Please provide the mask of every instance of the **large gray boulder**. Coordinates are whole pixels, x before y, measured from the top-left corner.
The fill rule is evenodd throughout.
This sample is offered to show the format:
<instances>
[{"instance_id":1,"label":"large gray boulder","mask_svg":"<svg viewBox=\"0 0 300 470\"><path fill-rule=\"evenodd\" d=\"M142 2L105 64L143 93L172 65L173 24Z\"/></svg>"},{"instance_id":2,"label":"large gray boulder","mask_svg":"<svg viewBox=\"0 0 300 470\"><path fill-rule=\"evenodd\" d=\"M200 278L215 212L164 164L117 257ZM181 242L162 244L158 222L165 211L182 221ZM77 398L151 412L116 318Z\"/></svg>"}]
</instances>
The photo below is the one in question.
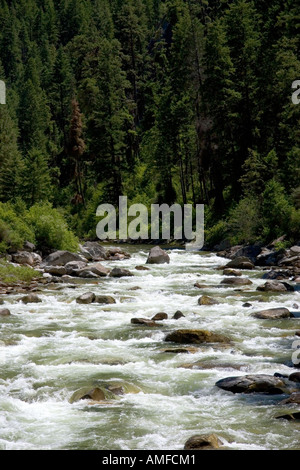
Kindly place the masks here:
<instances>
[{"instance_id":1,"label":"large gray boulder","mask_svg":"<svg viewBox=\"0 0 300 470\"><path fill-rule=\"evenodd\" d=\"M257 287L257 291L270 292L287 292L288 289L287 288L284 283L281 282L276 280L270 280L272 281L267 281L264 285Z\"/></svg>"},{"instance_id":2,"label":"large gray boulder","mask_svg":"<svg viewBox=\"0 0 300 470\"><path fill-rule=\"evenodd\" d=\"M158 246L151 248L146 264L169 264L170 262L170 258L168 254L162 249Z\"/></svg>"},{"instance_id":3,"label":"large gray boulder","mask_svg":"<svg viewBox=\"0 0 300 470\"><path fill-rule=\"evenodd\" d=\"M297 388L297 384L291 382L287 379L281 377L273 376L265 374L259 374L257 375L250 375L235 377L230 377L219 380L216 384L217 387L222 389L234 393L242 393L246 394L255 393L262 393L275 395L280 394L288 393L289 394L294 392Z\"/></svg>"},{"instance_id":4,"label":"large gray boulder","mask_svg":"<svg viewBox=\"0 0 300 470\"><path fill-rule=\"evenodd\" d=\"M94 293L90 292L88 292L81 295L81 296L76 299L76 303L81 304L86 304L84 305L90 304L94 302L96 297Z\"/></svg>"},{"instance_id":5,"label":"large gray boulder","mask_svg":"<svg viewBox=\"0 0 300 470\"><path fill-rule=\"evenodd\" d=\"M119 278L124 277L128 277L135 276L130 271L124 268L113 268L109 275L110 277Z\"/></svg>"},{"instance_id":6,"label":"large gray boulder","mask_svg":"<svg viewBox=\"0 0 300 470\"><path fill-rule=\"evenodd\" d=\"M271 308L273 309L268 309L253 313L251 316L252 316L259 319L268 319L275 320L279 319L292 318L293 316L290 311L286 308Z\"/></svg>"},{"instance_id":7,"label":"large gray boulder","mask_svg":"<svg viewBox=\"0 0 300 470\"><path fill-rule=\"evenodd\" d=\"M13 254L12 257L12 261L15 263L22 265L26 265L33 266L35 263L34 256L33 258L32 253L25 251L20 251L18 252Z\"/></svg>"},{"instance_id":8,"label":"large gray boulder","mask_svg":"<svg viewBox=\"0 0 300 470\"><path fill-rule=\"evenodd\" d=\"M81 248L81 252L86 259L96 261L102 261L107 259L107 254L106 249L97 242L87 241L84 245L79 248Z\"/></svg>"},{"instance_id":9,"label":"large gray boulder","mask_svg":"<svg viewBox=\"0 0 300 470\"><path fill-rule=\"evenodd\" d=\"M243 256L238 256L229 262L225 267L226 268L242 269L247 270L253 270L255 266L254 265L252 261L247 257Z\"/></svg>"},{"instance_id":10,"label":"large gray boulder","mask_svg":"<svg viewBox=\"0 0 300 470\"><path fill-rule=\"evenodd\" d=\"M52 253L43 260L43 265L46 266L63 266L70 262L75 261L84 261L84 258L78 254L67 251L64 251L60 250L53 253Z\"/></svg>"}]
</instances>

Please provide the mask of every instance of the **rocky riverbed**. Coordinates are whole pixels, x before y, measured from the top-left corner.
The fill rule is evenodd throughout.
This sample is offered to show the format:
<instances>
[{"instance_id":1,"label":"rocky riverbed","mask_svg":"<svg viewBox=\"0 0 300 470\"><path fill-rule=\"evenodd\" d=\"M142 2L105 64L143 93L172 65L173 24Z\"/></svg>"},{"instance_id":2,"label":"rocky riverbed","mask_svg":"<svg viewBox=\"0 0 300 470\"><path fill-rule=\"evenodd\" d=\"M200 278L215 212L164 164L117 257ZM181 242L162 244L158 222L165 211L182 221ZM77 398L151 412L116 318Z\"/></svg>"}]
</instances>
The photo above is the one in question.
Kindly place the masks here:
<instances>
[{"instance_id":1,"label":"rocky riverbed","mask_svg":"<svg viewBox=\"0 0 300 470\"><path fill-rule=\"evenodd\" d=\"M181 248L152 249L148 246L112 246L90 242L82 246L79 253L55 252L45 256L35 252L33 246L11 255L11 262L30 266L40 274L31 284L1 285L0 328L0 401L1 415L0 448L5 449L190 449L210 447L228 449L300 449L299 406L300 385L297 348L300 344L300 282L300 247L276 251L275 247L236 247L216 252L190 253Z\"/></svg>"}]
</instances>

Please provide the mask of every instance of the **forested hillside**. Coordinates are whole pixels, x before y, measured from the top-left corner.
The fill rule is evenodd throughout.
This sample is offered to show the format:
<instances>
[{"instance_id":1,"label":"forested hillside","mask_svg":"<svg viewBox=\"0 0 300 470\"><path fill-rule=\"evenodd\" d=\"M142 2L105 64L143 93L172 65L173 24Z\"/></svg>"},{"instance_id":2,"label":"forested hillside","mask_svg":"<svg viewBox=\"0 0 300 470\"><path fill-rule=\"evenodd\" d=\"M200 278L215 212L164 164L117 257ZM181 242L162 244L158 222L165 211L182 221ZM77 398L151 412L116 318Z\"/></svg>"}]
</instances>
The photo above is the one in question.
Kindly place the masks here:
<instances>
[{"instance_id":1,"label":"forested hillside","mask_svg":"<svg viewBox=\"0 0 300 470\"><path fill-rule=\"evenodd\" d=\"M7 83L7 104L0 106L0 233L2 250L27 238L57 247L74 245L75 239L64 225L65 221L78 237L95 237L97 206L103 202L117 205L120 194L128 196L129 203L206 204L206 241L212 245L228 237L234 244L262 240L267 242L283 234L293 241L300 240L300 107L292 103L292 82L300 78L300 12L295 2L288 0L166 0L0 0L0 78ZM67 234L58 244L57 229Z\"/></svg>"}]
</instances>

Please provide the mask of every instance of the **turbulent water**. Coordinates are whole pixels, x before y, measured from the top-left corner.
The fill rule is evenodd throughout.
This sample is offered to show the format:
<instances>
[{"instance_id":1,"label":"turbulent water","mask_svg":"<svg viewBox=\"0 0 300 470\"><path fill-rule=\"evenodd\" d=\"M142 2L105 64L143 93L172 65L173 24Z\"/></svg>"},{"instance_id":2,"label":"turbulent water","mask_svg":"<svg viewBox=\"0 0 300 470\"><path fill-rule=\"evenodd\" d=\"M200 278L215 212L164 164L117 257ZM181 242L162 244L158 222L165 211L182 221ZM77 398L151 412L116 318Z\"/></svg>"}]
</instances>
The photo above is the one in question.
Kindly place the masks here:
<instances>
[{"instance_id":1,"label":"turbulent water","mask_svg":"<svg viewBox=\"0 0 300 470\"><path fill-rule=\"evenodd\" d=\"M5 305L13 315L0 319L0 450L75 450L182 450L187 439L195 434L216 433L229 450L267 450L300 449L300 425L296 422L277 420L277 416L289 410L280 403L286 396L248 395L236 395L218 389L214 383L225 377L257 373L273 374L277 372L288 374L296 370L291 368L292 348L296 330L300 328L298 319L274 321L259 320L251 316L252 312L278 306L295 310L300 300L300 292L290 292L271 295L256 291L257 286L264 283L261 271L244 272L253 281L253 285L237 288L219 286L224 274L218 268L229 261L208 253L192 253L177 249L169 251L171 261L169 265L153 265L148 272L135 270L136 265L145 265L149 247L125 247L132 253L132 258L121 262L113 261L102 263L109 267L118 266L128 268L134 273L134 277L117 279L107 278L79 283L63 283L38 293L44 303L23 305L19 295L5 297ZM193 354L168 354L164 349L177 346L164 341L167 333L180 328L206 329L232 338L230 345L200 345ZM98 385L124 382L132 384L136 393L128 393L106 403L95 403L84 400L72 403L70 399L75 391L83 387L94 387ZM80 305L75 302L78 296L89 291L113 296L118 303L111 305ZM159 322L161 326L153 328L130 324L133 317L151 318L158 312L167 312L169 319ZM206 293L220 301L219 305L199 307L197 298ZM178 309L186 316L177 320L171 319ZM195 281L208 286L202 289L194 287ZM252 308L243 307L244 302L251 302Z\"/></svg>"}]
</instances>

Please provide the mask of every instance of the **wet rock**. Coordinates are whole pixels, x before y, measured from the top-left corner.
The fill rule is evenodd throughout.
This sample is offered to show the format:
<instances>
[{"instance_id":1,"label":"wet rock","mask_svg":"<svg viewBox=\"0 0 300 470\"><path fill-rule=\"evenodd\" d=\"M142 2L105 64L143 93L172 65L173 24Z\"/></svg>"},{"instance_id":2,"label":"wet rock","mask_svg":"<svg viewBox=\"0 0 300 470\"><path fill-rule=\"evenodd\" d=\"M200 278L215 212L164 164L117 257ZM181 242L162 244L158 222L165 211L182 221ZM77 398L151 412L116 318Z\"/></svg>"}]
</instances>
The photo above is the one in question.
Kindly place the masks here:
<instances>
[{"instance_id":1,"label":"wet rock","mask_svg":"<svg viewBox=\"0 0 300 470\"><path fill-rule=\"evenodd\" d=\"M13 254L12 257L12 261L15 263L22 265L27 265L32 266L36 263L34 263L34 259L32 255L32 253L23 251L22 252L18 252Z\"/></svg>"},{"instance_id":2,"label":"wet rock","mask_svg":"<svg viewBox=\"0 0 300 470\"><path fill-rule=\"evenodd\" d=\"M262 279L275 280L279 280L288 279L292 276L292 272L289 270L271 270L263 275L262 278Z\"/></svg>"},{"instance_id":3,"label":"wet rock","mask_svg":"<svg viewBox=\"0 0 300 470\"><path fill-rule=\"evenodd\" d=\"M294 372L296 373L292 373L289 377L289 379L290 381L300 383L300 372Z\"/></svg>"},{"instance_id":4,"label":"wet rock","mask_svg":"<svg viewBox=\"0 0 300 470\"><path fill-rule=\"evenodd\" d=\"M257 287L257 291L270 292L287 292L287 288L286 287L282 282L278 281L267 281L263 286L259 286Z\"/></svg>"},{"instance_id":5,"label":"wet rock","mask_svg":"<svg viewBox=\"0 0 300 470\"><path fill-rule=\"evenodd\" d=\"M10 316L11 314L10 310L8 309L0 309L0 317Z\"/></svg>"},{"instance_id":6,"label":"wet rock","mask_svg":"<svg viewBox=\"0 0 300 470\"><path fill-rule=\"evenodd\" d=\"M150 268L143 266L136 266L135 269L141 271L150 271Z\"/></svg>"},{"instance_id":7,"label":"wet rock","mask_svg":"<svg viewBox=\"0 0 300 470\"><path fill-rule=\"evenodd\" d=\"M78 254L69 252L70 251L62 251L60 250L53 253L52 253L43 260L43 265L46 266L64 266L68 263L72 261L84 261L82 257Z\"/></svg>"},{"instance_id":8,"label":"wet rock","mask_svg":"<svg viewBox=\"0 0 300 470\"><path fill-rule=\"evenodd\" d=\"M160 325L156 323L157 322L149 319L139 318L132 318L131 320L131 324L144 326L151 327L155 327L160 326Z\"/></svg>"},{"instance_id":9,"label":"wet rock","mask_svg":"<svg viewBox=\"0 0 300 470\"><path fill-rule=\"evenodd\" d=\"M110 269L108 268L107 268L100 263L98 262L99 263L90 264L87 266L85 270L87 269L91 272L95 274L100 277L105 277L110 273ZM79 271L79 276L81 272L82 271Z\"/></svg>"},{"instance_id":10,"label":"wet rock","mask_svg":"<svg viewBox=\"0 0 300 470\"><path fill-rule=\"evenodd\" d=\"M130 259L131 257L131 255L118 247L112 247L107 249L107 259L113 260L117 260Z\"/></svg>"},{"instance_id":11,"label":"wet rock","mask_svg":"<svg viewBox=\"0 0 300 470\"><path fill-rule=\"evenodd\" d=\"M173 348L163 349L162 351L163 353L178 354L194 354L198 352L199 350L198 348L194 348L190 347L188 348Z\"/></svg>"},{"instance_id":12,"label":"wet rock","mask_svg":"<svg viewBox=\"0 0 300 470\"><path fill-rule=\"evenodd\" d=\"M111 393L105 393L103 389L98 387L97 387L89 389L90 388L83 388L75 392L72 396L70 400L70 403L79 402L77 401L86 400L90 400L94 402L102 402L108 399L113 399L114 395Z\"/></svg>"},{"instance_id":13,"label":"wet rock","mask_svg":"<svg viewBox=\"0 0 300 470\"><path fill-rule=\"evenodd\" d=\"M198 304L202 306L207 306L218 305L219 303L219 302L211 297L204 295L198 299Z\"/></svg>"},{"instance_id":14,"label":"wet rock","mask_svg":"<svg viewBox=\"0 0 300 470\"><path fill-rule=\"evenodd\" d=\"M237 250L233 256L232 258L234 259L239 258L243 258L243 257L247 258L254 264L257 258L260 254L262 251L262 247L259 245L247 245L249 246L244 246Z\"/></svg>"},{"instance_id":15,"label":"wet rock","mask_svg":"<svg viewBox=\"0 0 300 470\"><path fill-rule=\"evenodd\" d=\"M180 319L181 318L186 316L180 311L177 311L172 318L176 320Z\"/></svg>"},{"instance_id":16,"label":"wet rock","mask_svg":"<svg viewBox=\"0 0 300 470\"><path fill-rule=\"evenodd\" d=\"M183 344L192 344L213 343L227 343L231 341L228 338L222 335L214 333L204 330L191 330L188 329L184 330L177 330L168 334L164 340L168 342L173 342Z\"/></svg>"},{"instance_id":17,"label":"wet rock","mask_svg":"<svg viewBox=\"0 0 300 470\"><path fill-rule=\"evenodd\" d=\"M252 304L248 302L247 302L242 305L244 308L248 308L252 307Z\"/></svg>"},{"instance_id":18,"label":"wet rock","mask_svg":"<svg viewBox=\"0 0 300 470\"><path fill-rule=\"evenodd\" d=\"M87 265L87 262L85 261L71 261L64 266L67 275L76 276L80 273L79 272L85 269Z\"/></svg>"},{"instance_id":19,"label":"wet rock","mask_svg":"<svg viewBox=\"0 0 300 470\"><path fill-rule=\"evenodd\" d=\"M81 253L84 255L86 259L96 261L102 261L107 259L107 254L106 249L97 242L88 241L82 246L81 247Z\"/></svg>"},{"instance_id":20,"label":"wet rock","mask_svg":"<svg viewBox=\"0 0 300 470\"><path fill-rule=\"evenodd\" d=\"M185 444L184 446L184 450L189 450L187 451L196 450L214 450L218 449L223 445L220 439L214 434L211 434L207 435L195 435L188 439Z\"/></svg>"},{"instance_id":21,"label":"wet rock","mask_svg":"<svg viewBox=\"0 0 300 470\"><path fill-rule=\"evenodd\" d=\"M294 392L286 399L280 402L279 405L287 405L291 404L292 405L296 404L300 404L300 392Z\"/></svg>"},{"instance_id":22,"label":"wet rock","mask_svg":"<svg viewBox=\"0 0 300 470\"><path fill-rule=\"evenodd\" d=\"M294 412L296 413L284 414L286 415L277 416L276 419L284 419L290 421L295 421L295 420L299 421L300 419L300 412Z\"/></svg>"},{"instance_id":23,"label":"wet rock","mask_svg":"<svg viewBox=\"0 0 300 470\"><path fill-rule=\"evenodd\" d=\"M35 303L40 303L43 301L35 294L31 293L25 296L20 299L24 304Z\"/></svg>"},{"instance_id":24,"label":"wet rock","mask_svg":"<svg viewBox=\"0 0 300 470\"><path fill-rule=\"evenodd\" d=\"M162 312L158 313L152 318L153 321L157 321L164 320L168 319L168 315L166 313Z\"/></svg>"},{"instance_id":25,"label":"wet rock","mask_svg":"<svg viewBox=\"0 0 300 470\"><path fill-rule=\"evenodd\" d=\"M78 273L78 277L86 279L99 279L100 276L99 276L90 270L88 269L84 269L86 270L83 270Z\"/></svg>"},{"instance_id":26,"label":"wet rock","mask_svg":"<svg viewBox=\"0 0 300 470\"><path fill-rule=\"evenodd\" d=\"M248 257L242 256L241 257L237 257L230 261L225 267L226 268L230 268L246 270L253 270L255 266L254 265Z\"/></svg>"},{"instance_id":27,"label":"wet rock","mask_svg":"<svg viewBox=\"0 0 300 470\"><path fill-rule=\"evenodd\" d=\"M50 266L45 268L45 273L52 274L50 275L57 276L62 276L67 274L67 271L65 267L63 266Z\"/></svg>"},{"instance_id":28,"label":"wet rock","mask_svg":"<svg viewBox=\"0 0 300 470\"><path fill-rule=\"evenodd\" d=\"M261 253L257 258L255 264L257 266L277 266L279 262L284 256L284 250L277 250L277 251L272 249L264 248Z\"/></svg>"},{"instance_id":29,"label":"wet rock","mask_svg":"<svg viewBox=\"0 0 300 470\"><path fill-rule=\"evenodd\" d=\"M217 382L216 386L226 391L229 391L233 393L242 393L246 394L255 393L262 393L275 395L277 394L290 393L294 390L289 386L294 384L282 378L268 375L264 374L259 374L257 375L249 375L237 377L231 377L223 379Z\"/></svg>"},{"instance_id":30,"label":"wet rock","mask_svg":"<svg viewBox=\"0 0 300 470\"><path fill-rule=\"evenodd\" d=\"M146 263L149 264L165 264L165 263L169 264L170 262L170 258L168 254L158 246L155 247L151 249Z\"/></svg>"},{"instance_id":31,"label":"wet rock","mask_svg":"<svg viewBox=\"0 0 300 470\"><path fill-rule=\"evenodd\" d=\"M102 304L115 304L116 302L116 301L113 297L106 295L96 295L95 302L95 303Z\"/></svg>"},{"instance_id":32,"label":"wet rock","mask_svg":"<svg viewBox=\"0 0 300 470\"><path fill-rule=\"evenodd\" d=\"M122 268L113 268L109 275L111 277L117 278L126 277L134 276L128 269Z\"/></svg>"},{"instance_id":33,"label":"wet rock","mask_svg":"<svg viewBox=\"0 0 300 470\"><path fill-rule=\"evenodd\" d=\"M300 337L300 330L299 330L295 332L295 336L296 336Z\"/></svg>"},{"instance_id":34,"label":"wet rock","mask_svg":"<svg viewBox=\"0 0 300 470\"><path fill-rule=\"evenodd\" d=\"M82 294L80 297L79 296L76 300L76 303L81 304L90 304L94 302L96 298L95 294L91 292L90 292Z\"/></svg>"},{"instance_id":35,"label":"wet rock","mask_svg":"<svg viewBox=\"0 0 300 470\"><path fill-rule=\"evenodd\" d=\"M231 268L225 268L223 271L223 275L230 276L234 276L238 277L242 276L242 272L239 270Z\"/></svg>"},{"instance_id":36,"label":"wet rock","mask_svg":"<svg viewBox=\"0 0 300 470\"><path fill-rule=\"evenodd\" d=\"M268 309L253 313L251 316L252 316L259 319L273 319L275 320L279 319L292 318L292 315L290 311L286 308L271 308L273 309Z\"/></svg>"},{"instance_id":37,"label":"wet rock","mask_svg":"<svg viewBox=\"0 0 300 470\"><path fill-rule=\"evenodd\" d=\"M196 282L194 285L194 287L201 289L208 287L207 286L207 285Z\"/></svg>"},{"instance_id":38,"label":"wet rock","mask_svg":"<svg viewBox=\"0 0 300 470\"><path fill-rule=\"evenodd\" d=\"M234 278L228 277L230 278L226 278L221 281L221 284L232 286L238 286L251 285L253 284L251 280L247 278L232 277Z\"/></svg>"}]
</instances>

